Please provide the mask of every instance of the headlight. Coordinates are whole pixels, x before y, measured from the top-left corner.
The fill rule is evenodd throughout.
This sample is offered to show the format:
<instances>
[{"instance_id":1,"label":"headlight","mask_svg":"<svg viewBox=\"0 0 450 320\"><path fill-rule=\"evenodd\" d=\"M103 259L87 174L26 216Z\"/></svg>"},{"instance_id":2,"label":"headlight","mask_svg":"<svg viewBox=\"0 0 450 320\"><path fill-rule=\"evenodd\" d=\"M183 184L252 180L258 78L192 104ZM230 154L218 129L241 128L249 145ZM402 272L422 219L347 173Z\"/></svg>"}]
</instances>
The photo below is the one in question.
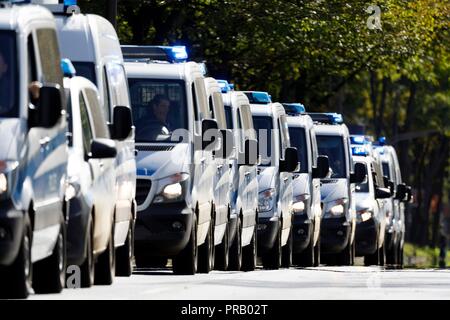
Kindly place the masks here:
<instances>
[{"instance_id":1,"label":"headlight","mask_svg":"<svg viewBox=\"0 0 450 320\"><path fill-rule=\"evenodd\" d=\"M304 213L305 211L306 206L306 202L310 197L310 195L308 194L304 194L302 195L301 195L294 197L293 204L293 209L294 213Z\"/></svg>"},{"instance_id":2,"label":"headlight","mask_svg":"<svg viewBox=\"0 0 450 320\"><path fill-rule=\"evenodd\" d=\"M1 173L0 176L0 195L4 193L8 190L8 183L6 175L3 173Z\"/></svg>"},{"instance_id":3,"label":"headlight","mask_svg":"<svg viewBox=\"0 0 450 320\"><path fill-rule=\"evenodd\" d=\"M276 190L273 188L265 190L259 193L258 206L259 213L260 212L265 212L269 211L273 209L274 201Z\"/></svg>"},{"instance_id":4,"label":"headlight","mask_svg":"<svg viewBox=\"0 0 450 320\"><path fill-rule=\"evenodd\" d=\"M344 211L344 206L341 204L331 207L330 212L332 215L339 216L343 215Z\"/></svg>"},{"instance_id":5,"label":"headlight","mask_svg":"<svg viewBox=\"0 0 450 320\"><path fill-rule=\"evenodd\" d=\"M156 203L171 202L181 200L183 195L183 191L184 187L183 186L188 179L189 175L185 173L178 173L159 180L158 185L162 187L160 193L154 198L153 202Z\"/></svg>"},{"instance_id":6,"label":"headlight","mask_svg":"<svg viewBox=\"0 0 450 320\"><path fill-rule=\"evenodd\" d=\"M345 204L346 204L348 200L346 199L340 199L327 203L326 208L327 208L326 211L325 215L327 216L338 217L343 216L345 213Z\"/></svg>"},{"instance_id":7,"label":"headlight","mask_svg":"<svg viewBox=\"0 0 450 320\"><path fill-rule=\"evenodd\" d=\"M357 211L357 215L356 217L358 222L363 222L367 221L371 219L373 215L372 211L371 211L367 209L363 209L365 210L361 210Z\"/></svg>"}]
</instances>

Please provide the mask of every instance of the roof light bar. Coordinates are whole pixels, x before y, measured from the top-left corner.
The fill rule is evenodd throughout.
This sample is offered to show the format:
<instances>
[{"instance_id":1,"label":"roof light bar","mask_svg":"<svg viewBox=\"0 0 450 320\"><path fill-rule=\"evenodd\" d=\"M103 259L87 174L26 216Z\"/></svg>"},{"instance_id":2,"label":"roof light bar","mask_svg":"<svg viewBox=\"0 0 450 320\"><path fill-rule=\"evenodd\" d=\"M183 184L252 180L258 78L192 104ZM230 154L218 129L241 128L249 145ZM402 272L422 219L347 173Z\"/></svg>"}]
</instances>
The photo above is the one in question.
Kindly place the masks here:
<instances>
[{"instance_id":1,"label":"roof light bar","mask_svg":"<svg viewBox=\"0 0 450 320\"><path fill-rule=\"evenodd\" d=\"M124 45L121 46L124 60L129 61L164 61L172 63L179 63L186 62L188 58L188 54L185 46L140 46Z\"/></svg>"},{"instance_id":2,"label":"roof light bar","mask_svg":"<svg viewBox=\"0 0 450 320\"><path fill-rule=\"evenodd\" d=\"M328 124L343 124L343 117L341 114L335 113L307 113L312 119L314 122L318 122Z\"/></svg>"},{"instance_id":3,"label":"roof light bar","mask_svg":"<svg viewBox=\"0 0 450 320\"><path fill-rule=\"evenodd\" d=\"M249 100L250 104L264 104L264 105L272 103L271 97L268 92L254 91L244 91L244 92L247 96Z\"/></svg>"},{"instance_id":4,"label":"roof light bar","mask_svg":"<svg viewBox=\"0 0 450 320\"><path fill-rule=\"evenodd\" d=\"M65 59L61 59L61 68L65 77L71 78L75 76L76 76L76 70L71 61L70 59L64 58Z\"/></svg>"},{"instance_id":5,"label":"roof light bar","mask_svg":"<svg viewBox=\"0 0 450 320\"><path fill-rule=\"evenodd\" d=\"M285 110L288 115L297 115L304 114L306 113L306 109L304 105L300 103L282 103L283 106Z\"/></svg>"}]
</instances>

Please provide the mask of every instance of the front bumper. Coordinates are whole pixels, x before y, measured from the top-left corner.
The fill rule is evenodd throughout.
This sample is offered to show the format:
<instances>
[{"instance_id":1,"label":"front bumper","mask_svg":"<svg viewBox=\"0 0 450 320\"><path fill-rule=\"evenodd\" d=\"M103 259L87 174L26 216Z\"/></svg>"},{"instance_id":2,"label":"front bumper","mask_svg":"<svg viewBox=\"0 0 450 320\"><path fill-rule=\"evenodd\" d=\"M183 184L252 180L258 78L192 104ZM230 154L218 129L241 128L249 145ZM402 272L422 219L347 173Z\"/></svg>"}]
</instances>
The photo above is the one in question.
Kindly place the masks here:
<instances>
[{"instance_id":1,"label":"front bumper","mask_svg":"<svg viewBox=\"0 0 450 320\"><path fill-rule=\"evenodd\" d=\"M293 223L293 253L299 253L306 249L310 243L311 235L313 231L313 224L306 213L302 214L294 214Z\"/></svg>"},{"instance_id":2,"label":"front bumper","mask_svg":"<svg viewBox=\"0 0 450 320\"><path fill-rule=\"evenodd\" d=\"M0 229L1 233L0 242L0 265L7 266L11 265L16 258L19 251L23 235L24 213L21 211L16 209L10 200L0 201Z\"/></svg>"},{"instance_id":3,"label":"front bumper","mask_svg":"<svg viewBox=\"0 0 450 320\"><path fill-rule=\"evenodd\" d=\"M187 207L186 203L183 201L178 203L162 204L155 204L151 205L146 209L137 213L135 229L135 250L143 254L153 256L176 256L187 244L190 237L193 220L193 212L191 208ZM172 226L176 222L181 223L182 228L176 229Z\"/></svg>"},{"instance_id":4,"label":"front bumper","mask_svg":"<svg viewBox=\"0 0 450 320\"><path fill-rule=\"evenodd\" d=\"M88 233L87 229L91 210L86 201L83 195L79 195L79 196L70 200L68 204L69 208L69 220L67 232L67 261L68 265L82 265L86 257L86 245Z\"/></svg>"},{"instance_id":5,"label":"front bumper","mask_svg":"<svg viewBox=\"0 0 450 320\"><path fill-rule=\"evenodd\" d=\"M258 218L257 238L258 256L265 252L273 248L280 226L280 222L277 216L270 218Z\"/></svg>"},{"instance_id":6,"label":"front bumper","mask_svg":"<svg viewBox=\"0 0 450 320\"><path fill-rule=\"evenodd\" d=\"M344 217L334 218L323 218L321 221L320 239L321 243L321 252L326 253L338 253L344 250L348 243L351 235L351 223L346 220L345 215Z\"/></svg>"},{"instance_id":7,"label":"front bumper","mask_svg":"<svg viewBox=\"0 0 450 320\"><path fill-rule=\"evenodd\" d=\"M375 253L377 249L378 229L378 225L373 218L372 218L364 222L356 223L355 237L356 245L356 255L359 256L367 255Z\"/></svg>"}]
</instances>

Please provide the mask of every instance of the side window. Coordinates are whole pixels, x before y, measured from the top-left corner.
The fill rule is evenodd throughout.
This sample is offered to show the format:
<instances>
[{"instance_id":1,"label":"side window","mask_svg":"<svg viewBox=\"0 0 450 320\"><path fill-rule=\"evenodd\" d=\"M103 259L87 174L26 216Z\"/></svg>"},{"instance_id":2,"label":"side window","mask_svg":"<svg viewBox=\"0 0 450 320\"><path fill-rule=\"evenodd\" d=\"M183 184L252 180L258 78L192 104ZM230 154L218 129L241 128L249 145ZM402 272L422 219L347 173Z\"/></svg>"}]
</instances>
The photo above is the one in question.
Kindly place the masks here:
<instances>
[{"instance_id":1,"label":"side window","mask_svg":"<svg viewBox=\"0 0 450 320\"><path fill-rule=\"evenodd\" d=\"M283 149L284 151L283 145L282 132L282 128L280 119L278 119L278 137L279 151L279 155L281 159L284 159L284 154Z\"/></svg>"},{"instance_id":2,"label":"side window","mask_svg":"<svg viewBox=\"0 0 450 320\"><path fill-rule=\"evenodd\" d=\"M55 30L51 29L40 29L36 31L39 54L42 70L42 80L43 82L59 84L62 89L63 85L62 81L63 77L60 65L60 58L58 42Z\"/></svg>"},{"instance_id":3,"label":"side window","mask_svg":"<svg viewBox=\"0 0 450 320\"><path fill-rule=\"evenodd\" d=\"M83 95L80 91L79 99L80 109L81 123L83 134L83 143L84 151L86 155L90 152L90 147L93 137L92 130L86 103Z\"/></svg>"},{"instance_id":4,"label":"side window","mask_svg":"<svg viewBox=\"0 0 450 320\"><path fill-rule=\"evenodd\" d=\"M237 124L239 132L245 132L245 130L242 124L241 113L241 112L239 107L237 114ZM242 153L244 150L244 142L246 135L244 134L239 141L239 149Z\"/></svg>"},{"instance_id":5,"label":"side window","mask_svg":"<svg viewBox=\"0 0 450 320\"><path fill-rule=\"evenodd\" d=\"M108 130L103 112L99 105L98 101L98 97L95 91L91 89L86 89L85 92L89 107L89 112L92 118L94 129L94 133L96 138L109 138Z\"/></svg>"},{"instance_id":6,"label":"side window","mask_svg":"<svg viewBox=\"0 0 450 320\"><path fill-rule=\"evenodd\" d=\"M213 100L212 96L209 96L209 102L208 100L209 104L208 102L209 109L211 113L211 115L214 119L215 118L215 114L214 109Z\"/></svg>"},{"instance_id":7,"label":"side window","mask_svg":"<svg viewBox=\"0 0 450 320\"><path fill-rule=\"evenodd\" d=\"M103 88L104 98L103 109L105 113L106 119L108 121L110 121L110 90L108 84L108 74L106 68L104 66L102 84Z\"/></svg>"},{"instance_id":8,"label":"side window","mask_svg":"<svg viewBox=\"0 0 450 320\"><path fill-rule=\"evenodd\" d=\"M36 60L36 56L33 38L32 34L31 33L28 37L27 41L28 61L28 83L30 83L34 81L38 81L37 72Z\"/></svg>"},{"instance_id":9,"label":"side window","mask_svg":"<svg viewBox=\"0 0 450 320\"><path fill-rule=\"evenodd\" d=\"M192 82L191 91L193 102L193 109L195 124L194 126L196 133L199 133L198 123L199 119L199 114L198 110L199 108L197 100L197 96L195 86L194 82L193 84Z\"/></svg>"}]
</instances>

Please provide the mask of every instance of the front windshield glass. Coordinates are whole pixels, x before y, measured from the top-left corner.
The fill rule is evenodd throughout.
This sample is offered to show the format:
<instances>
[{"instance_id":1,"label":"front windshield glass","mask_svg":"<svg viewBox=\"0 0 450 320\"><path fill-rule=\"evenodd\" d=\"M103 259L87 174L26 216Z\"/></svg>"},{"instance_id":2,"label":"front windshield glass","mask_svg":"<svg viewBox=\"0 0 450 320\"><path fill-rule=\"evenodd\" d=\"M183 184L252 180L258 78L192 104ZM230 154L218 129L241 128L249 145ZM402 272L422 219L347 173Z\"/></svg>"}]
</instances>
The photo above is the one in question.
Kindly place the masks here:
<instances>
[{"instance_id":1,"label":"front windshield glass","mask_svg":"<svg viewBox=\"0 0 450 320\"><path fill-rule=\"evenodd\" d=\"M369 191L369 185L368 178L366 178L365 182L358 184L357 184L355 188L357 193L368 193ZM361 163L366 166L367 171L370 172L370 168L367 168L367 167L365 163Z\"/></svg>"},{"instance_id":2,"label":"front windshield glass","mask_svg":"<svg viewBox=\"0 0 450 320\"><path fill-rule=\"evenodd\" d=\"M94 63L88 62L72 62L74 67L76 71L76 75L79 76L86 78L92 82L93 83L97 85L96 75L95 71L95 67Z\"/></svg>"},{"instance_id":3,"label":"front windshield glass","mask_svg":"<svg viewBox=\"0 0 450 320\"><path fill-rule=\"evenodd\" d=\"M346 166L344 148L344 143L342 137L338 136L316 135L317 140L319 155L323 155L328 156L329 160L330 167L332 171L331 178L346 178Z\"/></svg>"},{"instance_id":4,"label":"front windshield glass","mask_svg":"<svg viewBox=\"0 0 450 320\"><path fill-rule=\"evenodd\" d=\"M389 167L389 163L387 162L383 162L382 164L383 174L389 178L387 179L391 179L391 177Z\"/></svg>"},{"instance_id":5,"label":"front windshield glass","mask_svg":"<svg viewBox=\"0 0 450 320\"><path fill-rule=\"evenodd\" d=\"M272 136L273 122L271 117L265 116L253 116L253 124L256 131L257 137L259 144L259 148L262 159L261 166L268 166L271 164L272 150Z\"/></svg>"},{"instance_id":6,"label":"front windshield glass","mask_svg":"<svg viewBox=\"0 0 450 320\"><path fill-rule=\"evenodd\" d=\"M179 134L173 134L181 129L188 130L186 97L184 81L180 80L142 79L129 79L129 85L134 122L136 129L136 142L179 142Z\"/></svg>"},{"instance_id":7,"label":"front windshield glass","mask_svg":"<svg viewBox=\"0 0 450 320\"><path fill-rule=\"evenodd\" d=\"M308 173L308 163L307 150L305 128L294 127L290 127L289 130L290 140L291 146L297 148L298 156L298 158L300 162L300 173Z\"/></svg>"},{"instance_id":8,"label":"front windshield glass","mask_svg":"<svg viewBox=\"0 0 450 320\"><path fill-rule=\"evenodd\" d=\"M17 91L18 87L17 78L18 73L17 70L16 45L16 36L14 32L10 31L0 31L0 109L0 117L18 117L18 110Z\"/></svg>"}]
</instances>

